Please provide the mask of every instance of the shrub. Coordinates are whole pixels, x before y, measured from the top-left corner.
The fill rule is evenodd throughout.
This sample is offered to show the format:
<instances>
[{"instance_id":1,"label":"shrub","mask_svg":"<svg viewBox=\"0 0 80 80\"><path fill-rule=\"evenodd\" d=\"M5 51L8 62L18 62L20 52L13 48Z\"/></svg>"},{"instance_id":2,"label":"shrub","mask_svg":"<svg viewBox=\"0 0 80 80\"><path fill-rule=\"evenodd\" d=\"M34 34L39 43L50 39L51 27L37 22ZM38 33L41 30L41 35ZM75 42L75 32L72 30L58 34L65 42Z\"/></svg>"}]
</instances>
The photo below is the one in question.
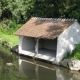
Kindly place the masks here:
<instances>
[{"instance_id":1,"label":"shrub","mask_svg":"<svg viewBox=\"0 0 80 80\"><path fill-rule=\"evenodd\" d=\"M75 59L79 59L80 61L80 44L76 44L74 50L73 49L72 54L69 50L67 51L66 52L64 58L61 60L69 58Z\"/></svg>"},{"instance_id":2,"label":"shrub","mask_svg":"<svg viewBox=\"0 0 80 80\"><path fill-rule=\"evenodd\" d=\"M13 29L17 27L17 25L15 21L10 20L8 24L9 28L13 28Z\"/></svg>"},{"instance_id":3,"label":"shrub","mask_svg":"<svg viewBox=\"0 0 80 80\"><path fill-rule=\"evenodd\" d=\"M0 32L4 32L4 30L2 26L0 24Z\"/></svg>"},{"instance_id":4,"label":"shrub","mask_svg":"<svg viewBox=\"0 0 80 80\"><path fill-rule=\"evenodd\" d=\"M76 44L74 49L72 53L73 58L78 59L80 59L80 44Z\"/></svg>"},{"instance_id":5,"label":"shrub","mask_svg":"<svg viewBox=\"0 0 80 80\"><path fill-rule=\"evenodd\" d=\"M9 20L7 19L1 23L3 23L1 26L0 24L0 32L7 34L12 34L18 29L22 26L22 24L18 24L14 21L16 20ZM2 26L4 23L5 22L5 26Z\"/></svg>"}]
</instances>

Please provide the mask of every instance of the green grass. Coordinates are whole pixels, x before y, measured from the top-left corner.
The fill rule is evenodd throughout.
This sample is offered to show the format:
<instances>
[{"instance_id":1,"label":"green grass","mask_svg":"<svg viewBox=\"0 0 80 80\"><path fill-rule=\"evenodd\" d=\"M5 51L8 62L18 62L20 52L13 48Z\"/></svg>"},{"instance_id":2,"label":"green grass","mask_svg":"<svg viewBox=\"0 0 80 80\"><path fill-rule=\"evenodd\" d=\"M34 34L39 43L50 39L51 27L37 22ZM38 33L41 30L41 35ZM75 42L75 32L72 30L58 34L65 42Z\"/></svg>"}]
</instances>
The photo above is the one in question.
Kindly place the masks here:
<instances>
[{"instance_id":1,"label":"green grass","mask_svg":"<svg viewBox=\"0 0 80 80\"><path fill-rule=\"evenodd\" d=\"M2 42L8 45L9 46L14 46L18 44L18 36L16 36L15 37L14 32L19 29L22 25L23 24L18 24L13 20L6 20L8 19L1 21L0 24L0 43L2 43Z\"/></svg>"},{"instance_id":2,"label":"green grass","mask_svg":"<svg viewBox=\"0 0 80 80\"><path fill-rule=\"evenodd\" d=\"M0 38L2 41L6 41L6 42L10 43L10 46L14 46L18 44L18 36L12 35L8 35L0 32Z\"/></svg>"}]
</instances>

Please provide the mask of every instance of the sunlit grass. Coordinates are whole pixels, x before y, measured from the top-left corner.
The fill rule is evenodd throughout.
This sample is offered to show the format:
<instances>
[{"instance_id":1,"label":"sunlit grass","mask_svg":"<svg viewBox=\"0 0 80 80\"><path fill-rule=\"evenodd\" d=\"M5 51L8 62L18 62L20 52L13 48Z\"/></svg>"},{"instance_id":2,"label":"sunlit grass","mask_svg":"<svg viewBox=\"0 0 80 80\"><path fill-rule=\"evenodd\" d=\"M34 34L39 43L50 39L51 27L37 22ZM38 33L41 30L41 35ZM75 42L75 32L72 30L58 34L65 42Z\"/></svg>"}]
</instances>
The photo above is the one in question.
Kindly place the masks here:
<instances>
[{"instance_id":1,"label":"sunlit grass","mask_svg":"<svg viewBox=\"0 0 80 80\"><path fill-rule=\"evenodd\" d=\"M13 46L18 44L18 36L12 35L8 35L0 32L0 38L2 41L6 41L10 43L11 43L12 47Z\"/></svg>"},{"instance_id":2,"label":"sunlit grass","mask_svg":"<svg viewBox=\"0 0 80 80\"><path fill-rule=\"evenodd\" d=\"M4 21L5 20L1 21L0 22L0 44L2 40L4 44L5 43L9 43L9 46L14 46L18 44L18 36L15 36L14 33L15 32L24 24L17 24L15 20L4 19L6 20ZM5 22L7 23L4 23Z\"/></svg>"}]
</instances>

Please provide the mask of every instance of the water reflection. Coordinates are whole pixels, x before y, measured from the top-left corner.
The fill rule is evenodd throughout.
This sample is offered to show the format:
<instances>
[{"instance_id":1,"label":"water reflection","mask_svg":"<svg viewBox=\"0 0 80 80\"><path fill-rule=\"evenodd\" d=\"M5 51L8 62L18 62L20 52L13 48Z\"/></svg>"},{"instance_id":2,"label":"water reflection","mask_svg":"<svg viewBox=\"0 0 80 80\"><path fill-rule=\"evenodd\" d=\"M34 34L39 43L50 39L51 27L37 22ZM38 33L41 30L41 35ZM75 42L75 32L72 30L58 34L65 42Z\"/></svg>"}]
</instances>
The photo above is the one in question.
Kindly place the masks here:
<instances>
[{"instance_id":1,"label":"water reflection","mask_svg":"<svg viewBox=\"0 0 80 80\"><path fill-rule=\"evenodd\" d=\"M46 66L42 65L44 64L40 65L42 64L37 62L39 61L34 62L36 61L31 61L27 60L29 61L19 58L19 72L21 76L25 76L27 79L28 80L34 80L32 79L39 80L56 80L56 71L53 69L53 66L51 66L52 68L50 68Z\"/></svg>"},{"instance_id":2,"label":"water reflection","mask_svg":"<svg viewBox=\"0 0 80 80\"><path fill-rule=\"evenodd\" d=\"M16 60L18 60L15 56L11 55L8 55L4 53L0 52L0 80L18 80L19 78L18 65L18 61Z\"/></svg>"},{"instance_id":3,"label":"water reflection","mask_svg":"<svg viewBox=\"0 0 80 80\"><path fill-rule=\"evenodd\" d=\"M27 78L27 80L80 80L80 79L76 78L78 77L75 78L73 74L75 73L71 73L68 69L64 68L59 68L61 67L56 66L41 62L29 59L25 59L20 57L19 60L19 70L20 76L22 76L23 78L23 76ZM78 73L79 74L80 76L80 73Z\"/></svg>"}]
</instances>

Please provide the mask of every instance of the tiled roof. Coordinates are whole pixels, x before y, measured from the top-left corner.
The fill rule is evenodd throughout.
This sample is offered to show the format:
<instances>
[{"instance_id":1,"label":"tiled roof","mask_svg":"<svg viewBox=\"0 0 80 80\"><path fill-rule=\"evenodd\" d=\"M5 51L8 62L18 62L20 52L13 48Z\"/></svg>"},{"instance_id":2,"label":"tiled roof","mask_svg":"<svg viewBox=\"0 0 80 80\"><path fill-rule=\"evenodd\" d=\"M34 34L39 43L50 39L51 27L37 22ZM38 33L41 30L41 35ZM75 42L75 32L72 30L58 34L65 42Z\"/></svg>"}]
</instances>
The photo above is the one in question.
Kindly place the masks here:
<instances>
[{"instance_id":1,"label":"tiled roof","mask_svg":"<svg viewBox=\"0 0 80 80\"><path fill-rule=\"evenodd\" d=\"M59 36L57 35L59 35L66 29L71 25L75 22L73 21L76 21L76 19L66 19L56 18L58 19L54 18L42 18L32 17L29 21L25 23L22 27L15 32L16 35L23 36L33 37L40 38L54 39L55 38Z\"/></svg>"}]
</instances>

